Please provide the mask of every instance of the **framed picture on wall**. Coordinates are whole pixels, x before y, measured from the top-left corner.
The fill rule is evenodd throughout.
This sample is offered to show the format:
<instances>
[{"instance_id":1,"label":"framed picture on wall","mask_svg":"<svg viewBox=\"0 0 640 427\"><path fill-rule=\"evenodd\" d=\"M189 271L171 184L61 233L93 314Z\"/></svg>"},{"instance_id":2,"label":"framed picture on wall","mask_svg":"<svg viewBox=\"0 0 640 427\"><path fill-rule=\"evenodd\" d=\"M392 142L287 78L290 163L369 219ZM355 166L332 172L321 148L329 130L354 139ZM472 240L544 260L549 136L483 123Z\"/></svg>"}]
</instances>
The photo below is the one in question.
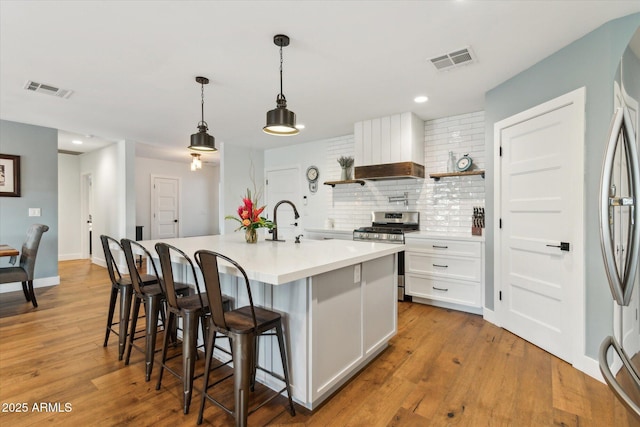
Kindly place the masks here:
<instances>
[{"instance_id":1,"label":"framed picture on wall","mask_svg":"<svg viewBox=\"0 0 640 427\"><path fill-rule=\"evenodd\" d=\"M0 154L0 197L20 197L20 156L12 155Z\"/></svg>"}]
</instances>

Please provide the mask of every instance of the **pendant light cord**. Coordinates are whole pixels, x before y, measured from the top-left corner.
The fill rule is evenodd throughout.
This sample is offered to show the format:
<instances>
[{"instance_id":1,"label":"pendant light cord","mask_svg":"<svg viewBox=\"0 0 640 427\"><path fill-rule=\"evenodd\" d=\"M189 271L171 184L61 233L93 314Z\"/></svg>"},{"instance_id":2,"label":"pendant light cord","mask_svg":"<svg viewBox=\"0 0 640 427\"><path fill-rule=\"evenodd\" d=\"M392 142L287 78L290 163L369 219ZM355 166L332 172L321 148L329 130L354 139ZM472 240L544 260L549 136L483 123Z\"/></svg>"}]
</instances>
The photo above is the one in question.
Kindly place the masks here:
<instances>
[{"instance_id":1,"label":"pendant light cord","mask_svg":"<svg viewBox=\"0 0 640 427\"><path fill-rule=\"evenodd\" d=\"M280 44L280 93L279 98L283 99L281 100L286 100L286 99L283 93L283 47L281 42Z\"/></svg>"},{"instance_id":2,"label":"pendant light cord","mask_svg":"<svg viewBox=\"0 0 640 427\"><path fill-rule=\"evenodd\" d=\"M204 83L201 83L201 122L200 122L198 127L203 126L205 127L205 130L208 130L208 125L204 120Z\"/></svg>"},{"instance_id":3,"label":"pendant light cord","mask_svg":"<svg viewBox=\"0 0 640 427\"><path fill-rule=\"evenodd\" d=\"M204 122L204 85L202 82L201 87L201 122Z\"/></svg>"}]
</instances>

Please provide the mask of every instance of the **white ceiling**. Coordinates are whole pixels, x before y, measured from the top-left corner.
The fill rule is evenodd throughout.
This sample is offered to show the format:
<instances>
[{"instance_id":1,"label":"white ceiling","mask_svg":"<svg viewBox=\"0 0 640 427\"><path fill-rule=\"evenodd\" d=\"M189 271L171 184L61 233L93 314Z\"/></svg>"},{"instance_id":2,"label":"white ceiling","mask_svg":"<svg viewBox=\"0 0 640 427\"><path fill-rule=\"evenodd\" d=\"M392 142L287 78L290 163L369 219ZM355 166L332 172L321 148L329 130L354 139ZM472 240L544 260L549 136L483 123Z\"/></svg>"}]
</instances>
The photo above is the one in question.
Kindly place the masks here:
<instances>
[{"instance_id":1,"label":"white ceiling","mask_svg":"<svg viewBox=\"0 0 640 427\"><path fill-rule=\"evenodd\" d=\"M356 121L412 110L425 120L484 109L485 92L612 19L640 11L640 1L477 1L83 1L1 1L0 6L0 115L2 119L56 128L106 141L127 140L139 142L138 155L161 158L163 152L189 160L186 148L200 118L200 86L193 80L200 74L212 80L205 88L205 118L216 141L264 149L350 134ZM284 92L291 110L306 127L297 137L277 137L263 134L266 111L274 108L279 86L279 54L272 37L280 32L291 36L291 45L284 49ZM437 71L427 59L469 46L478 58L475 63L446 72ZM67 99L27 91L23 87L28 79L74 91ZM413 97L420 94L430 97L426 104L414 104Z\"/></svg>"}]
</instances>

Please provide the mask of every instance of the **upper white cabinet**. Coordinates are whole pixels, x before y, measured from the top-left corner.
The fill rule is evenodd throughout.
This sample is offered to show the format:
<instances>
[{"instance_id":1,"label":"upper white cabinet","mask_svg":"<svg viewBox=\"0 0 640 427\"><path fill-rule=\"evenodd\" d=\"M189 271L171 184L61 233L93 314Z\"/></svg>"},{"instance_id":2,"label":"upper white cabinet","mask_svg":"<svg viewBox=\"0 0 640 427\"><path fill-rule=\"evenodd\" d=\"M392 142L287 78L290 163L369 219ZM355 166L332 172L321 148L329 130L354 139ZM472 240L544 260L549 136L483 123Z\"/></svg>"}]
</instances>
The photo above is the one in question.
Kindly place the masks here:
<instances>
[{"instance_id":1,"label":"upper white cabinet","mask_svg":"<svg viewBox=\"0 0 640 427\"><path fill-rule=\"evenodd\" d=\"M412 162L420 164L424 164L424 122L413 113L409 112L358 122L354 126L355 150L355 166L364 166L402 162Z\"/></svg>"}]
</instances>

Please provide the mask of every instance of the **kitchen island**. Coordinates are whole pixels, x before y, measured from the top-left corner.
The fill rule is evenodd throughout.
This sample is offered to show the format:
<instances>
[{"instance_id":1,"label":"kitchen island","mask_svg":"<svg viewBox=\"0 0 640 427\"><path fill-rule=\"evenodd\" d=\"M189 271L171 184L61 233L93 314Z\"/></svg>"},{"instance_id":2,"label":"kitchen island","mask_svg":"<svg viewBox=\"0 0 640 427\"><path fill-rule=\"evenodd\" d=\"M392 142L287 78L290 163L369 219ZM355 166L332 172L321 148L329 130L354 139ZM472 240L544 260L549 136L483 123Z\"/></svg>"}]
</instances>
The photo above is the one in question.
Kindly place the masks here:
<instances>
[{"instance_id":1,"label":"kitchen island","mask_svg":"<svg viewBox=\"0 0 640 427\"><path fill-rule=\"evenodd\" d=\"M282 313L289 360L292 394L297 402L309 409L315 408L384 349L397 331L396 283L397 273L396 253L403 249L403 245L335 240L316 241L303 239L301 243L266 241L262 235L256 244L245 243L243 232L226 235L168 239L162 241L179 248L191 257L198 249L207 249L225 254L243 266L250 280L254 304ZM236 269L231 265L220 263L222 291L234 301L234 308L244 305L248 302ZM263 338L260 344L260 364L278 373L282 372L278 348L275 339ZM267 375L258 376L258 380L275 389L282 385ZM142 241L141 244L155 254L154 245L159 241ZM184 268L182 280L195 283L188 271ZM215 352L217 359L226 360L226 354ZM201 277L198 278L200 289L204 288Z\"/></svg>"}]
</instances>

